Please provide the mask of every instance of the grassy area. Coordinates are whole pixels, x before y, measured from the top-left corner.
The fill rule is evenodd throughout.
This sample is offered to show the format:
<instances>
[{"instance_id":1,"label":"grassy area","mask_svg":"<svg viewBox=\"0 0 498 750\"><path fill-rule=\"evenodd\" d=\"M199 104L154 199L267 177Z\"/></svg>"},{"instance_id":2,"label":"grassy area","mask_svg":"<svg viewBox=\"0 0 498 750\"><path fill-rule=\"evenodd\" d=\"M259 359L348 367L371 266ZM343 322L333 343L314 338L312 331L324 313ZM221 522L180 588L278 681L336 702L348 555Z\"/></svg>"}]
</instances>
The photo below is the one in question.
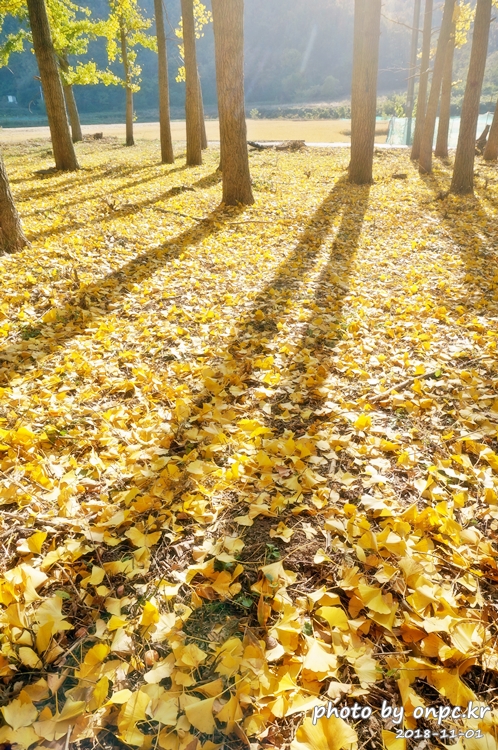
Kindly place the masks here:
<instances>
[{"instance_id":1,"label":"grassy area","mask_svg":"<svg viewBox=\"0 0 498 750\"><path fill-rule=\"evenodd\" d=\"M313 121L309 120L296 121L292 120L248 120L248 139L253 140L305 140L310 143L349 142L350 126L350 120ZM49 134L48 127L43 128L25 128L21 130L3 129L0 134L0 141L8 143L20 142L28 138L48 138ZM106 136L124 138L125 128L124 124L91 124L82 126L84 134L92 134L96 132L103 132ZM144 123L136 122L135 127L135 135L137 139L143 139L154 140L158 138L159 128L158 123ZM174 141L184 141L186 137L185 121L172 121L172 133ZM208 139L212 141L219 141L219 129L217 120L207 120L206 125ZM387 133L387 127L385 123L378 123L376 141L380 143L385 142Z\"/></svg>"},{"instance_id":2,"label":"grassy area","mask_svg":"<svg viewBox=\"0 0 498 750\"><path fill-rule=\"evenodd\" d=\"M208 149L203 166L187 169L181 152L174 166L161 166L157 140L126 149L117 141L79 144L80 172L39 174L53 164L45 144L9 145L3 150L13 190L31 246L15 256L0 258L0 520L1 744L35 748L209 750L223 747L301 750L396 747L396 725L380 716L382 704L405 709L406 727L429 733L426 748L439 747L435 731L482 733L482 740L459 738L459 750L496 749L498 668L496 616L498 568L498 327L498 184L495 167L479 163L476 198L447 197L451 165L436 162L434 176L421 178L406 153L379 149L371 187L347 184L347 149L253 152L250 157L256 205L230 209L220 206L219 151ZM312 710L330 699L342 708L357 702L372 709L370 720L312 719ZM413 719L414 707L452 710L471 701L492 710L483 718Z\"/></svg>"}]
</instances>

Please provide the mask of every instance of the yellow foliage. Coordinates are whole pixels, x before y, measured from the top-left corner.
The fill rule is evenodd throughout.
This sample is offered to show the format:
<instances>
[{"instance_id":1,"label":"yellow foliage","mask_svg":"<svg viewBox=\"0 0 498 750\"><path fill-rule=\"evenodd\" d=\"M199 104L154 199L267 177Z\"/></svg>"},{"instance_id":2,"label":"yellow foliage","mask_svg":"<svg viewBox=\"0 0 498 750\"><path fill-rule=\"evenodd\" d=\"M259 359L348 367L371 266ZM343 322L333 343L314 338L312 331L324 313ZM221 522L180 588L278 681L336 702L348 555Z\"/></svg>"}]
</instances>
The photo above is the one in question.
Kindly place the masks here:
<instances>
[{"instance_id":1,"label":"yellow foliage","mask_svg":"<svg viewBox=\"0 0 498 750\"><path fill-rule=\"evenodd\" d=\"M173 750L214 750L225 742L307 750L369 748L365 725L330 717L312 725L312 708L328 697L339 706L357 700L379 710L386 693L406 711L406 727L416 729L412 713L439 694L441 705L496 704L493 688L498 670L493 591L498 578L498 475L496 370L498 282L495 166L480 165L476 200L443 196L450 175L445 164L423 181L404 153L382 151L376 160L373 186L351 186L343 179L348 153L326 149L292 154L265 150L250 157L257 203L252 208L219 208L218 153L210 148L203 167L177 170L157 164L157 143L139 144L134 151L94 141L79 144L84 171L33 177L33 163L48 167L46 144L15 146L5 151L15 197L32 244L16 256L0 259L0 531L4 554L0 580L0 673L5 693L0 722L0 743L45 749L115 737L131 747ZM480 728L484 738L460 738L461 750L495 747L496 713L479 720L454 720L455 729ZM405 750L389 724L373 740L388 750Z\"/></svg>"}]
</instances>

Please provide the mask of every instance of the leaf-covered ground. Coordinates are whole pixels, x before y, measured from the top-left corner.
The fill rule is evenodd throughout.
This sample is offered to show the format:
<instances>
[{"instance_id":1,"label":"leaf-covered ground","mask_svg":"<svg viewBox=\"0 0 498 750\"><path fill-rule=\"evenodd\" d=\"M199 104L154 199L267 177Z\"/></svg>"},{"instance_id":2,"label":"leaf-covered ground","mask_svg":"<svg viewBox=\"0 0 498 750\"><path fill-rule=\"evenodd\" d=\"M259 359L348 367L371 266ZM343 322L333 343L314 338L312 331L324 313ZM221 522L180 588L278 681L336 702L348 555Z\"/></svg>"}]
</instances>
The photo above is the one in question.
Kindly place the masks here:
<instances>
[{"instance_id":1,"label":"leaf-covered ground","mask_svg":"<svg viewBox=\"0 0 498 750\"><path fill-rule=\"evenodd\" d=\"M381 704L406 708L405 729L422 731L410 744L422 750L455 740L423 737L441 729L433 719L413 720L415 707L464 707L470 701L492 709L481 719L445 720L445 730L478 732L482 739L458 739L457 750L494 750L498 745L497 548L498 510L498 178L495 167L478 166L476 199L446 197L451 166L437 163L433 178L421 179L405 153L379 151L371 188L346 184L347 150L310 150L296 155L269 151L250 156L257 204L240 210L220 208L219 153L208 151L202 168L186 169L182 154L173 168L159 165L156 142L126 149L113 140L80 145L81 171L75 174L38 174L52 164L47 141L9 147L5 158L31 247L17 256L0 258L0 507L1 748L124 748L179 750L257 748L403 750L392 721L379 718ZM374 708L370 721L311 720L312 707L326 700Z\"/></svg>"}]
</instances>

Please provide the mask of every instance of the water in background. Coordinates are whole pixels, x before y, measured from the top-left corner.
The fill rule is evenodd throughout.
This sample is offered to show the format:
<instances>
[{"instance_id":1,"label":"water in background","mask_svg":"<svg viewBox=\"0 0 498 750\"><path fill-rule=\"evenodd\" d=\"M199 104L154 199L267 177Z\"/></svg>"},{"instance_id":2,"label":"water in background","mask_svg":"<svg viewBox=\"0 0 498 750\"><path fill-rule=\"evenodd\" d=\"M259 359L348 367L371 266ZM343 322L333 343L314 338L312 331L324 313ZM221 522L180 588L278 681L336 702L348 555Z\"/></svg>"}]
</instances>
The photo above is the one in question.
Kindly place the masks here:
<instances>
[{"instance_id":1,"label":"water in background","mask_svg":"<svg viewBox=\"0 0 498 750\"><path fill-rule=\"evenodd\" d=\"M402 118L392 117L390 121L387 143L391 145L412 145L407 143L407 132L408 118ZM460 125L460 117L450 117L449 137L448 144L449 148L456 148ZM476 134L476 140L488 124L491 125L493 115L492 111L479 116ZM435 146L439 119L438 117L436 124L434 142ZM412 141L415 124L415 118L412 121Z\"/></svg>"}]
</instances>

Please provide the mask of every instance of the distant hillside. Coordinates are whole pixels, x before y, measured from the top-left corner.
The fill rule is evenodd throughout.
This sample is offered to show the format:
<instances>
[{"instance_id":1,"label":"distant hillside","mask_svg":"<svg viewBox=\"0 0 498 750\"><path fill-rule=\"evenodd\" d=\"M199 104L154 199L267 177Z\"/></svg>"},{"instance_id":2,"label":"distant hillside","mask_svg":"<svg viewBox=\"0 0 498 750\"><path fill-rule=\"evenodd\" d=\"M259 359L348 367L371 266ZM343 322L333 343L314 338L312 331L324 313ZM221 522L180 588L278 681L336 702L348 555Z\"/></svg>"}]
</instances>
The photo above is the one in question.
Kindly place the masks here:
<instances>
[{"instance_id":1,"label":"distant hillside","mask_svg":"<svg viewBox=\"0 0 498 750\"><path fill-rule=\"evenodd\" d=\"M246 0L245 42L246 66L246 95L248 106L329 102L345 100L350 96L351 79L354 2L349 0ZM413 0L385 0L383 11L379 81L379 91L385 93L405 90L408 72L413 6ZM33 56L27 48L24 53L12 55L8 69L0 69L0 100L3 112L14 110L7 100L7 96L15 96L21 108L29 107L34 116L42 114L36 64ZM77 102L82 113L104 113L121 112L125 103L121 86L76 87ZM139 117L155 116L157 109L157 62L155 54L139 48L138 61L142 68L142 88L135 98L135 108ZM171 99L174 115L180 116L184 99L184 85L175 81L179 64L178 41L173 31L179 20L179 0L165 0L170 23L169 44ZM205 104L215 114L216 94L212 27L208 26L199 44L199 64ZM105 44L100 40L90 43L90 54L101 66L107 67ZM95 17L105 17L107 10L106 0L88 0L87 4ZM494 97L498 81L498 64L486 78L486 93ZM457 54L456 75L464 78L468 47ZM143 0L142 6L146 15L153 18L153 0ZM493 28L490 52L498 51L498 32ZM16 23L11 19L4 24L3 36L16 28Z\"/></svg>"}]
</instances>

